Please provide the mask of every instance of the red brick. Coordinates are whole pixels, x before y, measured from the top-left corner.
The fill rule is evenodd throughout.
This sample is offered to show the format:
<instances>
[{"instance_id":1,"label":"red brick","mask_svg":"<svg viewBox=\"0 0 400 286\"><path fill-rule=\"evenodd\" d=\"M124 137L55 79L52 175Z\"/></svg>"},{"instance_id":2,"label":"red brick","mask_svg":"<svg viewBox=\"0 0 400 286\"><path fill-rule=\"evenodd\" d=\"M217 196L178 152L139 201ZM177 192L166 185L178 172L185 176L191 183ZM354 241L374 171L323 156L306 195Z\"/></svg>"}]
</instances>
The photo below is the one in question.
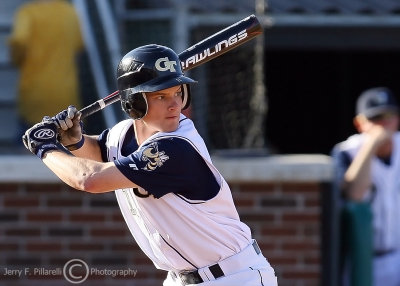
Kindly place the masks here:
<instances>
[{"instance_id":1,"label":"red brick","mask_svg":"<svg viewBox=\"0 0 400 286\"><path fill-rule=\"evenodd\" d=\"M69 250L76 251L100 251L104 249L104 245L100 243L71 243L68 247Z\"/></svg>"},{"instance_id":2,"label":"red brick","mask_svg":"<svg viewBox=\"0 0 400 286\"><path fill-rule=\"evenodd\" d=\"M118 274L114 277L113 278L113 279L122 280L127 280L131 281L135 279L136 279L137 275L138 274L132 271L129 273L131 274L127 273L125 275L121 274L118 275ZM158 285L162 285L162 283L160 284L155 284ZM125 267L125 270L129 270L127 269ZM130 268L133 270L136 270L134 269ZM123 270L124 270L124 269L120 269Z\"/></svg>"},{"instance_id":3,"label":"red brick","mask_svg":"<svg viewBox=\"0 0 400 286\"><path fill-rule=\"evenodd\" d=\"M90 194L76 189L66 184L64 184L62 185L62 189L65 193L66 192L70 194L77 195L83 195L87 194L91 195Z\"/></svg>"},{"instance_id":4,"label":"red brick","mask_svg":"<svg viewBox=\"0 0 400 286\"><path fill-rule=\"evenodd\" d=\"M278 276L278 282L279 286L321 286L321 283L318 281L320 280L312 279L288 279L281 276Z\"/></svg>"},{"instance_id":5,"label":"red brick","mask_svg":"<svg viewBox=\"0 0 400 286\"><path fill-rule=\"evenodd\" d=\"M4 231L7 236L40 236L41 232L39 228L11 228Z\"/></svg>"},{"instance_id":6,"label":"red brick","mask_svg":"<svg viewBox=\"0 0 400 286\"><path fill-rule=\"evenodd\" d=\"M93 253L88 253L82 252L79 254L74 253L66 252L67 253L62 255L51 253L49 253L46 260L48 263L48 265L52 265L57 267L63 267L69 260L76 259L80 259L89 264L90 258L92 254Z\"/></svg>"},{"instance_id":7,"label":"red brick","mask_svg":"<svg viewBox=\"0 0 400 286\"><path fill-rule=\"evenodd\" d=\"M295 279L314 279L317 281L319 278L319 274L318 270L313 270L303 269L301 270L295 270L285 271L282 273L282 277L284 278Z\"/></svg>"},{"instance_id":8,"label":"red brick","mask_svg":"<svg viewBox=\"0 0 400 286\"><path fill-rule=\"evenodd\" d=\"M61 251L62 247L60 243L42 242L31 242L26 245L26 250L31 251L43 251L50 252L57 251Z\"/></svg>"},{"instance_id":9,"label":"red brick","mask_svg":"<svg viewBox=\"0 0 400 286\"><path fill-rule=\"evenodd\" d=\"M112 229L108 228L103 228L99 229L95 228L90 231L90 235L92 236L96 236L103 237L103 236L108 237L115 237L124 236L128 234L127 230L124 228L116 228Z\"/></svg>"},{"instance_id":10,"label":"red brick","mask_svg":"<svg viewBox=\"0 0 400 286\"><path fill-rule=\"evenodd\" d=\"M0 193L2 194L9 193L16 194L19 188L19 186L18 184L6 183L1 183L0 186Z\"/></svg>"},{"instance_id":11,"label":"red brick","mask_svg":"<svg viewBox=\"0 0 400 286\"><path fill-rule=\"evenodd\" d=\"M268 255L268 257L267 258L271 265L275 266L276 268L279 264L279 266L294 265L297 263L298 263L298 259L293 255L289 256L280 254L282 255Z\"/></svg>"},{"instance_id":12,"label":"red brick","mask_svg":"<svg viewBox=\"0 0 400 286\"><path fill-rule=\"evenodd\" d=\"M135 251L140 252L141 250L140 248L135 241L130 242L132 243L118 243L114 244L111 246L112 250L119 251L127 251L131 252Z\"/></svg>"},{"instance_id":13,"label":"red brick","mask_svg":"<svg viewBox=\"0 0 400 286\"><path fill-rule=\"evenodd\" d=\"M319 183L285 183L281 185L281 191L285 193L295 193L297 194L302 193L314 193L318 194L320 190L320 187Z\"/></svg>"},{"instance_id":14,"label":"red brick","mask_svg":"<svg viewBox=\"0 0 400 286\"><path fill-rule=\"evenodd\" d=\"M11 251L17 251L20 247L20 245L16 243L0 243L0 251L4 252Z\"/></svg>"},{"instance_id":15,"label":"red brick","mask_svg":"<svg viewBox=\"0 0 400 286\"><path fill-rule=\"evenodd\" d=\"M51 183L41 184L37 183L39 184L27 184L25 185L27 194L28 193L61 193L62 188L64 184L59 183L49 184Z\"/></svg>"},{"instance_id":16,"label":"red brick","mask_svg":"<svg viewBox=\"0 0 400 286\"><path fill-rule=\"evenodd\" d=\"M140 254L142 255L138 255L134 257L132 263L133 261L134 265L145 265L154 266L151 260L143 253Z\"/></svg>"},{"instance_id":17,"label":"red brick","mask_svg":"<svg viewBox=\"0 0 400 286\"><path fill-rule=\"evenodd\" d=\"M73 212L69 217L70 222L71 221L78 222L104 222L106 219L104 214L96 213L77 213Z\"/></svg>"},{"instance_id":18,"label":"red brick","mask_svg":"<svg viewBox=\"0 0 400 286\"><path fill-rule=\"evenodd\" d=\"M9 266L15 266L28 267L28 266L37 267L38 265L42 265L41 260L40 254L34 254L36 255L29 254L29 256L26 255L14 256L7 257L5 260L6 262L5 264ZM11 267L9 268L13 268L15 267Z\"/></svg>"},{"instance_id":19,"label":"red brick","mask_svg":"<svg viewBox=\"0 0 400 286\"><path fill-rule=\"evenodd\" d=\"M76 227L66 227L60 226L62 227L52 227L47 230L49 236L60 237L82 237L84 234L84 232L82 228Z\"/></svg>"},{"instance_id":20,"label":"red brick","mask_svg":"<svg viewBox=\"0 0 400 286\"><path fill-rule=\"evenodd\" d=\"M302 251L307 251L314 250L318 249L319 245L319 243L318 242L314 242L311 240L307 240L305 241L293 241L283 242L282 244L282 248L286 251L297 251L295 250Z\"/></svg>"},{"instance_id":21,"label":"red brick","mask_svg":"<svg viewBox=\"0 0 400 286\"><path fill-rule=\"evenodd\" d=\"M85 282L86 284L86 281L97 281L95 280L100 281L104 280L107 278L103 275L99 275L99 274L97 275L94 273L90 274ZM85 275L85 273L80 273L82 274L77 273L74 275Z\"/></svg>"},{"instance_id":22,"label":"red brick","mask_svg":"<svg viewBox=\"0 0 400 286\"><path fill-rule=\"evenodd\" d=\"M320 235L320 226L315 224L316 225L304 225L303 228L303 232L305 236L312 236L316 237Z\"/></svg>"},{"instance_id":23,"label":"red brick","mask_svg":"<svg viewBox=\"0 0 400 286\"><path fill-rule=\"evenodd\" d=\"M105 256L101 253L95 253L102 255L92 258L90 262L92 265L96 265L107 266L112 265L113 267L118 266L126 266L127 264L127 257L122 255L121 253L110 255Z\"/></svg>"},{"instance_id":24,"label":"red brick","mask_svg":"<svg viewBox=\"0 0 400 286\"><path fill-rule=\"evenodd\" d=\"M272 208L270 207L287 208L292 208L296 207L299 203L295 198L291 197L268 197L266 198L262 198L260 201L261 206L263 207Z\"/></svg>"},{"instance_id":25,"label":"red brick","mask_svg":"<svg viewBox=\"0 0 400 286\"><path fill-rule=\"evenodd\" d=\"M135 279L136 282L136 279L146 279L151 277L149 273L145 271L138 271L136 276ZM138 285L140 285L139 283Z\"/></svg>"},{"instance_id":26,"label":"red brick","mask_svg":"<svg viewBox=\"0 0 400 286\"><path fill-rule=\"evenodd\" d=\"M119 209L118 204L115 198L114 197L109 199L108 197L104 196L92 196L92 197L89 203L91 207L96 208L107 208L114 209L112 208Z\"/></svg>"},{"instance_id":27,"label":"red brick","mask_svg":"<svg viewBox=\"0 0 400 286\"><path fill-rule=\"evenodd\" d=\"M321 258L319 254L311 255L313 254L309 254L305 255L305 256L303 260L305 264L318 265L321 263Z\"/></svg>"},{"instance_id":28,"label":"red brick","mask_svg":"<svg viewBox=\"0 0 400 286\"><path fill-rule=\"evenodd\" d=\"M283 213L282 217L283 221L294 222L319 222L320 218L320 214L315 212L306 213L297 211L298 212L287 212Z\"/></svg>"},{"instance_id":29,"label":"red brick","mask_svg":"<svg viewBox=\"0 0 400 286\"><path fill-rule=\"evenodd\" d=\"M118 212L113 213L112 216L112 221L117 222L123 222L125 221L121 213L121 212L118 211Z\"/></svg>"},{"instance_id":30,"label":"red brick","mask_svg":"<svg viewBox=\"0 0 400 286\"><path fill-rule=\"evenodd\" d=\"M263 253L266 252L270 252L274 250L275 250L276 245L274 244L276 243L268 242L264 241L257 238L256 239L257 241L259 246Z\"/></svg>"},{"instance_id":31,"label":"red brick","mask_svg":"<svg viewBox=\"0 0 400 286\"><path fill-rule=\"evenodd\" d=\"M235 206L239 208L248 207L253 207L256 203L253 199L245 198L240 197L242 198L235 197L234 200Z\"/></svg>"},{"instance_id":32,"label":"red brick","mask_svg":"<svg viewBox=\"0 0 400 286\"><path fill-rule=\"evenodd\" d=\"M263 222L269 222L274 220L275 216L273 213L255 213L245 212L247 213L242 212L240 215L242 221L247 222L252 222L256 221Z\"/></svg>"},{"instance_id":33,"label":"red brick","mask_svg":"<svg viewBox=\"0 0 400 286\"><path fill-rule=\"evenodd\" d=\"M50 222L57 222L62 221L62 216L60 213L48 212L30 212L32 213L28 213L26 217L27 221Z\"/></svg>"},{"instance_id":34,"label":"red brick","mask_svg":"<svg viewBox=\"0 0 400 286\"><path fill-rule=\"evenodd\" d=\"M235 189L238 189L240 193L270 193L276 191L277 187L277 185L272 183L271 184L261 183L247 183L245 184L237 184L233 185Z\"/></svg>"},{"instance_id":35,"label":"red brick","mask_svg":"<svg viewBox=\"0 0 400 286\"><path fill-rule=\"evenodd\" d=\"M263 225L261 230L261 234L267 236L279 236L277 237L284 236L293 236L297 234L297 229L293 227L289 227L284 225L282 226L277 226Z\"/></svg>"},{"instance_id":36,"label":"red brick","mask_svg":"<svg viewBox=\"0 0 400 286\"><path fill-rule=\"evenodd\" d=\"M48 199L47 201L47 205L50 207L81 207L83 202L82 200L78 198L79 199L56 198L58 199Z\"/></svg>"},{"instance_id":37,"label":"red brick","mask_svg":"<svg viewBox=\"0 0 400 286\"><path fill-rule=\"evenodd\" d=\"M39 206L39 199L37 198L32 198L14 197L6 197L4 200L4 206L7 207L35 207Z\"/></svg>"},{"instance_id":38,"label":"red brick","mask_svg":"<svg viewBox=\"0 0 400 286\"><path fill-rule=\"evenodd\" d=\"M317 208L321 206L320 198L319 197L307 198L307 196L304 200L304 206L307 207L313 207Z\"/></svg>"}]
</instances>

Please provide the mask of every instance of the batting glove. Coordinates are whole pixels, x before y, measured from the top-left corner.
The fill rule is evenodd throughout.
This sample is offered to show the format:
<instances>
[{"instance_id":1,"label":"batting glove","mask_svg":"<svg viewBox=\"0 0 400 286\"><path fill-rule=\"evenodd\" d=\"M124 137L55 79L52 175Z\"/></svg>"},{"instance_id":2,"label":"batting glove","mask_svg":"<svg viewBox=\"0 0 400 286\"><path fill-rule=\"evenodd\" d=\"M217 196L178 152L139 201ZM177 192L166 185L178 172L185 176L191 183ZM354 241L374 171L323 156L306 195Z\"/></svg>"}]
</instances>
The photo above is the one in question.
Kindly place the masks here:
<instances>
[{"instance_id":1,"label":"batting glove","mask_svg":"<svg viewBox=\"0 0 400 286\"><path fill-rule=\"evenodd\" d=\"M83 125L80 119L82 113L76 109L76 107L71 105L67 109L62 111L52 118L52 119L56 124L58 128L59 137L59 141L66 147L71 151L78 149L82 146L84 142L84 138L82 130Z\"/></svg>"},{"instance_id":2,"label":"batting glove","mask_svg":"<svg viewBox=\"0 0 400 286\"><path fill-rule=\"evenodd\" d=\"M41 159L44 157L45 153L51 150L63 150L63 147L58 143L57 138L57 127L55 123L51 120L47 118L43 121L34 125L34 126L27 130L23 136L22 135L22 140L26 148Z\"/></svg>"},{"instance_id":3,"label":"batting glove","mask_svg":"<svg viewBox=\"0 0 400 286\"><path fill-rule=\"evenodd\" d=\"M68 108L60 112L55 116L52 118L55 122L57 124L58 128L60 128L63 130L68 130L68 129L73 127L74 123L73 122L74 117L77 116L81 116L80 112L77 110L75 106L71 105Z\"/></svg>"}]
</instances>

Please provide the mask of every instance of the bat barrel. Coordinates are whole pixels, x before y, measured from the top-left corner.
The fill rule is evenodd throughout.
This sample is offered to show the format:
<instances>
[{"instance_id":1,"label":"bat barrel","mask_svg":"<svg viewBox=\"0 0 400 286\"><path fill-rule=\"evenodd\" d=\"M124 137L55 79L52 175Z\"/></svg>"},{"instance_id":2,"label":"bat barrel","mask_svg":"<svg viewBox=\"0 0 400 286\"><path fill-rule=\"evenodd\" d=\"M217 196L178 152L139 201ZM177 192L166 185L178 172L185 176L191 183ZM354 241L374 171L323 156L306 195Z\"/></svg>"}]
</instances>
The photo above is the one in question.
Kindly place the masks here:
<instances>
[{"instance_id":1,"label":"bat barrel","mask_svg":"<svg viewBox=\"0 0 400 286\"><path fill-rule=\"evenodd\" d=\"M217 57L252 39L262 33L262 28L256 16L251 14L250 16L214 34L189 48L178 55L182 63L182 70L189 70Z\"/></svg>"}]
</instances>

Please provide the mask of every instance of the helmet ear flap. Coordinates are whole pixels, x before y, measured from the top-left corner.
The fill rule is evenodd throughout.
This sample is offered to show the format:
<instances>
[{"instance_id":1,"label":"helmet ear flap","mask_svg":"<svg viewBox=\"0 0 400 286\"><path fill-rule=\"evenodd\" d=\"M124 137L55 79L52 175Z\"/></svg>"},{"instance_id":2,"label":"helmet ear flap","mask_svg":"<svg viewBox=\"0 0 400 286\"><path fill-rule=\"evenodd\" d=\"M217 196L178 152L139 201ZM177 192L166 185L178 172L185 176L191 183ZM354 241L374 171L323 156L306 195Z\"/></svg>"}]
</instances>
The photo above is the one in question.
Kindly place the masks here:
<instances>
[{"instance_id":1,"label":"helmet ear flap","mask_svg":"<svg viewBox=\"0 0 400 286\"><path fill-rule=\"evenodd\" d=\"M189 84L183 84L181 85L182 93L182 110L187 109L189 106L191 101L191 97L190 86Z\"/></svg>"},{"instance_id":2,"label":"helmet ear flap","mask_svg":"<svg viewBox=\"0 0 400 286\"><path fill-rule=\"evenodd\" d=\"M121 98L121 105L123 110L133 119L137 120L143 118L147 113L148 109L147 100L145 94L146 93L142 93L128 94L122 93Z\"/></svg>"}]
</instances>

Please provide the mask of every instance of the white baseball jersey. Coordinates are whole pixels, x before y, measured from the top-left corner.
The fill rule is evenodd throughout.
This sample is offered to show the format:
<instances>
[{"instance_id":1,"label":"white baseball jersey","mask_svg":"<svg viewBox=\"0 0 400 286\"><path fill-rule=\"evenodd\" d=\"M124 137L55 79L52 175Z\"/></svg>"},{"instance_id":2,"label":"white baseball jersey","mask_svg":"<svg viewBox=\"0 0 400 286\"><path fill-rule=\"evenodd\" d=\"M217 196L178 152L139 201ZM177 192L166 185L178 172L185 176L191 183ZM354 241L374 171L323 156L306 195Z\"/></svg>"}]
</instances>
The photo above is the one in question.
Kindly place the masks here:
<instances>
[{"instance_id":1,"label":"white baseball jersey","mask_svg":"<svg viewBox=\"0 0 400 286\"><path fill-rule=\"evenodd\" d=\"M396 249L400 249L400 133L397 132L394 136L394 148L389 162L385 162L375 156L372 160L371 170L372 178L372 186L368 191L364 199L371 202L371 207L373 215L373 231L374 235L373 239L375 251L384 251ZM333 154L337 162L340 172L340 180L343 180L343 176L360 147L363 139L365 135L357 134L350 137L345 141L338 144L335 148Z\"/></svg>"},{"instance_id":2,"label":"white baseball jersey","mask_svg":"<svg viewBox=\"0 0 400 286\"><path fill-rule=\"evenodd\" d=\"M125 120L100 136L99 143L102 149L103 159L106 151L108 160L113 161L122 173L141 188L116 190L116 195L121 211L128 226L137 243L148 257L152 260L157 268L169 271L177 271L197 269L214 263L239 252L251 242L250 228L239 219L228 184L213 165L205 144L195 128L191 120L181 115L179 126L176 131L168 133L157 132L138 147L134 135L132 119Z\"/></svg>"}]
</instances>

